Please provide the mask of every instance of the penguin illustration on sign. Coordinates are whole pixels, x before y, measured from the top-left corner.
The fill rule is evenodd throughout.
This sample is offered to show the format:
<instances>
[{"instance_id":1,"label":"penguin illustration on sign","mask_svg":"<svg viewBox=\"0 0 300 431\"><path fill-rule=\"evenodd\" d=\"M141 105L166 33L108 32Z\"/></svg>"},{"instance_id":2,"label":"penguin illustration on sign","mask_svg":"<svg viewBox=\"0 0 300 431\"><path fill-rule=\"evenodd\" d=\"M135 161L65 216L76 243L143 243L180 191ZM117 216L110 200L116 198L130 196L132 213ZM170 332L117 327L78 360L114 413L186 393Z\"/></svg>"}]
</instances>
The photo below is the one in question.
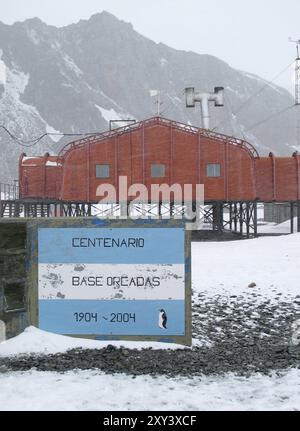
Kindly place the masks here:
<instances>
[{"instance_id":1,"label":"penguin illustration on sign","mask_svg":"<svg viewBox=\"0 0 300 431\"><path fill-rule=\"evenodd\" d=\"M165 311L166 310L161 309L159 312L159 319L158 324L161 329L167 329L167 325L166 327L167 321L167 315Z\"/></svg>"}]
</instances>

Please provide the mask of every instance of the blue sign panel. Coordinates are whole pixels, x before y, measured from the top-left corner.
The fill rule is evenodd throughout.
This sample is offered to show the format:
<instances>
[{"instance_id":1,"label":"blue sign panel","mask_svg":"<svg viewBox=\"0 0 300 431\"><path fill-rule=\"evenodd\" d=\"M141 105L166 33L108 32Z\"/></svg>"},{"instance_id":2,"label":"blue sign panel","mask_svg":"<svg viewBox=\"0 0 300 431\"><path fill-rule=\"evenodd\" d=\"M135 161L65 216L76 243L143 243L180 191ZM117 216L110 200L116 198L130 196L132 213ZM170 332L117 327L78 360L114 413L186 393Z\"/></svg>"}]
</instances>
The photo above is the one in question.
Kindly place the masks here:
<instances>
[{"instance_id":1,"label":"blue sign panel","mask_svg":"<svg viewBox=\"0 0 300 431\"><path fill-rule=\"evenodd\" d=\"M180 336L185 335L185 233L183 228L79 228L65 228L40 228L38 232L39 310L39 328L49 331L64 334L93 334L97 336L119 335Z\"/></svg>"}]
</instances>

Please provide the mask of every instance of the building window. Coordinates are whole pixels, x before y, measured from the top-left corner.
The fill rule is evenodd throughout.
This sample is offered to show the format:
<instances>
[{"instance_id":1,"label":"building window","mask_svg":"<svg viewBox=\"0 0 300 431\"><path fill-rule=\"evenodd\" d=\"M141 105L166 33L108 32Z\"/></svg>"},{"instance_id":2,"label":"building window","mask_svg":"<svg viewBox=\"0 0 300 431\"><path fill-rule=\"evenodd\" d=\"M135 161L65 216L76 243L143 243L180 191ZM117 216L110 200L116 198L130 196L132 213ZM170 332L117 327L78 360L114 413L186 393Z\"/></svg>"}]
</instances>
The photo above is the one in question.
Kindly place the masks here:
<instances>
[{"instance_id":1,"label":"building window","mask_svg":"<svg viewBox=\"0 0 300 431\"><path fill-rule=\"evenodd\" d=\"M151 177L154 178L161 178L165 177L165 165L163 164L152 164L151 167Z\"/></svg>"},{"instance_id":2,"label":"building window","mask_svg":"<svg viewBox=\"0 0 300 431\"><path fill-rule=\"evenodd\" d=\"M221 165L219 164L207 164L207 166L206 173L207 177L220 177L221 175Z\"/></svg>"},{"instance_id":3,"label":"building window","mask_svg":"<svg viewBox=\"0 0 300 431\"><path fill-rule=\"evenodd\" d=\"M96 167L96 178L109 178L110 176L110 165L108 164L97 164Z\"/></svg>"}]
</instances>

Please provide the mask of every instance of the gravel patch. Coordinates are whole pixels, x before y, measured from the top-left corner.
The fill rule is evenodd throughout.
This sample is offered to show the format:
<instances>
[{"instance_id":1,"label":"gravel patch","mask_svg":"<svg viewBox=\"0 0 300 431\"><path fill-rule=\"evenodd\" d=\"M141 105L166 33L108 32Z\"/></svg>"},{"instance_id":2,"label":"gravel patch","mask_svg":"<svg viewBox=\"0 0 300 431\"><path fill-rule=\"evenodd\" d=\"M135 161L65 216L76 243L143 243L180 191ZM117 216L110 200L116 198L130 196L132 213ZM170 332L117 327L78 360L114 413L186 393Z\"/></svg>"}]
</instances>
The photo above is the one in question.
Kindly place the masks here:
<instances>
[{"instance_id":1,"label":"gravel patch","mask_svg":"<svg viewBox=\"0 0 300 431\"><path fill-rule=\"evenodd\" d=\"M207 375L220 374L231 372L247 376L255 372L269 374L275 370L284 370L291 367L300 369L300 346L293 345L291 341L293 332L292 325L299 317L300 298L284 297L280 294L272 299L265 299L255 292L251 292L245 296L224 296L218 295L211 297L205 292L194 294L193 301L193 337L202 341L202 347L174 351L170 350L156 350L148 349L140 350L121 348L117 348L111 345L99 350L91 349L74 349L64 353L39 356L29 356L5 358L0 358L0 373L10 370L17 371L31 370L64 372L69 370L78 369L84 370L95 369L110 373L125 373L134 376L148 374L152 375L183 376Z\"/></svg>"}]
</instances>

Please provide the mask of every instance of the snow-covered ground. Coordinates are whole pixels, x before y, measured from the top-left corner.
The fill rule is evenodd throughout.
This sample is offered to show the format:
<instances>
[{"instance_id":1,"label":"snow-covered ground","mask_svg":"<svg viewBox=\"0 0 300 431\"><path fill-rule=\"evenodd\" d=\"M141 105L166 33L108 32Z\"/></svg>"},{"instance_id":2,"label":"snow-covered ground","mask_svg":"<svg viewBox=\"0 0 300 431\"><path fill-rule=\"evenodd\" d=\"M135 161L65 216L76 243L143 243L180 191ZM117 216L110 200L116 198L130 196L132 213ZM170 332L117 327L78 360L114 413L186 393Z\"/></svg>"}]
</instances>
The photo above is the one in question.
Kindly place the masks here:
<instances>
[{"instance_id":1,"label":"snow-covered ground","mask_svg":"<svg viewBox=\"0 0 300 431\"><path fill-rule=\"evenodd\" d=\"M228 324L223 325L227 318L232 317L231 334L235 332L236 336L249 334L250 329L262 339L268 339L272 336L278 338L279 332L282 341L287 337L288 325L284 330L284 322L292 321L300 327L300 234L294 234L275 237L264 237L248 240L216 243L212 242L196 243L192 244L192 274L193 304L198 307L194 314L194 325L199 327L198 336L201 340L212 344L221 341L228 333ZM261 313L267 313L268 317L267 327ZM242 318L237 318L236 313L241 313ZM297 338L296 333L291 339Z\"/></svg>"},{"instance_id":2,"label":"snow-covered ground","mask_svg":"<svg viewBox=\"0 0 300 431\"><path fill-rule=\"evenodd\" d=\"M169 343L164 343L145 341L146 342L124 341L102 341L69 337L57 334L50 333L31 326L31 327L26 328L24 332L18 336L0 343L0 357L8 357L27 354L51 354L62 353L74 348L91 349L102 349L108 345L112 345L118 348L123 347L129 349L143 349L150 348L154 350L164 350L168 349L173 350L183 349L185 346ZM198 340L194 340L193 346L199 346L201 345Z\"/></svg>"},{"instance_id":3,"label":"snow-covered ground","mask_svg":"<svg viewBox=\"0 0 300 431\"><path fill-rule=\"evenodd\" d=\"M200 242L192 244L192 286L195 292L205 292L207 297L217 295L247 295L254 292L263 299L274 299L279 292L284 297L294 297L300 294L300 233L286 236L272 237L263 237L248 240L227 242ZM248 286L254 282L257 286L252 290Z\"/></svg>"},{"instance_id":4,"label":"snow-covered ground","mask_svg":"<svg viewBox=\"0 0 300 431\"><path fill-rule=\"evenodd\" d=\"M175 378L143 376L132 377L124 374L109 375L93 370L82 371L76 370L65 373L41 372L33 370L25 372L0 372L0 410L12 409L39 410L280 410L300 410L300 369L291 368L285 371L275 372L270 376L254 374L247 378L228 373L222 376L182 377ZM194 303L199 304L217 299L220 303L225 302L237 301L242 298L245 304L255 301L255 306L267 301L275 305L279 299L293 304L296 298L300 298L300 233L288 236L276 237L267 237L251 240L227 242L201 242L192 244L192 283ZM12 340L0 344L0 354L17 354L32 351L55 352L78 346L94 347L97 342L89 340L79 340L46 333L30 327L24 334ZM121 342L126 348L130 348L128 342ZM256 283L254 287L248 287L252 283ZM208 340L200 340L200 344Z\"/></svg>"},{"instance_id":5,"label":"snow-covered ground","mask_svg":"<svg viewBox=\"0 0 300 431\"><path fill-rule=\"evenodd\" d=\"M265 223L258 227L258 232L260 233L273 234L271 233L278 234L290 234L291 230L291 224L290 220L288 220L284 222L279 224L273 223ZM297 229L297 217L295 217L294 220L294 233L296 233Z\"/></svg>"},{"instance_id":6,"label":"snow-covered ground","mask_svg":"<svg viewBox=\"0 0 300 431\"><path fill-rule=\"evenodd\" d=\"M300 410L300 370L292 369L278 377L275 373L271 376L254 375L249 378L241 377L231 374L220 377L173 378L142 376L134 378L124 374L108 375L95 371L74 371L65 373L41 372L33 371L21 373L17 372L6 374L0 374L0 410L99 410L103 411L120 410L128 411L133 410L171 410L175 411L208 410Z\"/></svg>"}]
</instances>

